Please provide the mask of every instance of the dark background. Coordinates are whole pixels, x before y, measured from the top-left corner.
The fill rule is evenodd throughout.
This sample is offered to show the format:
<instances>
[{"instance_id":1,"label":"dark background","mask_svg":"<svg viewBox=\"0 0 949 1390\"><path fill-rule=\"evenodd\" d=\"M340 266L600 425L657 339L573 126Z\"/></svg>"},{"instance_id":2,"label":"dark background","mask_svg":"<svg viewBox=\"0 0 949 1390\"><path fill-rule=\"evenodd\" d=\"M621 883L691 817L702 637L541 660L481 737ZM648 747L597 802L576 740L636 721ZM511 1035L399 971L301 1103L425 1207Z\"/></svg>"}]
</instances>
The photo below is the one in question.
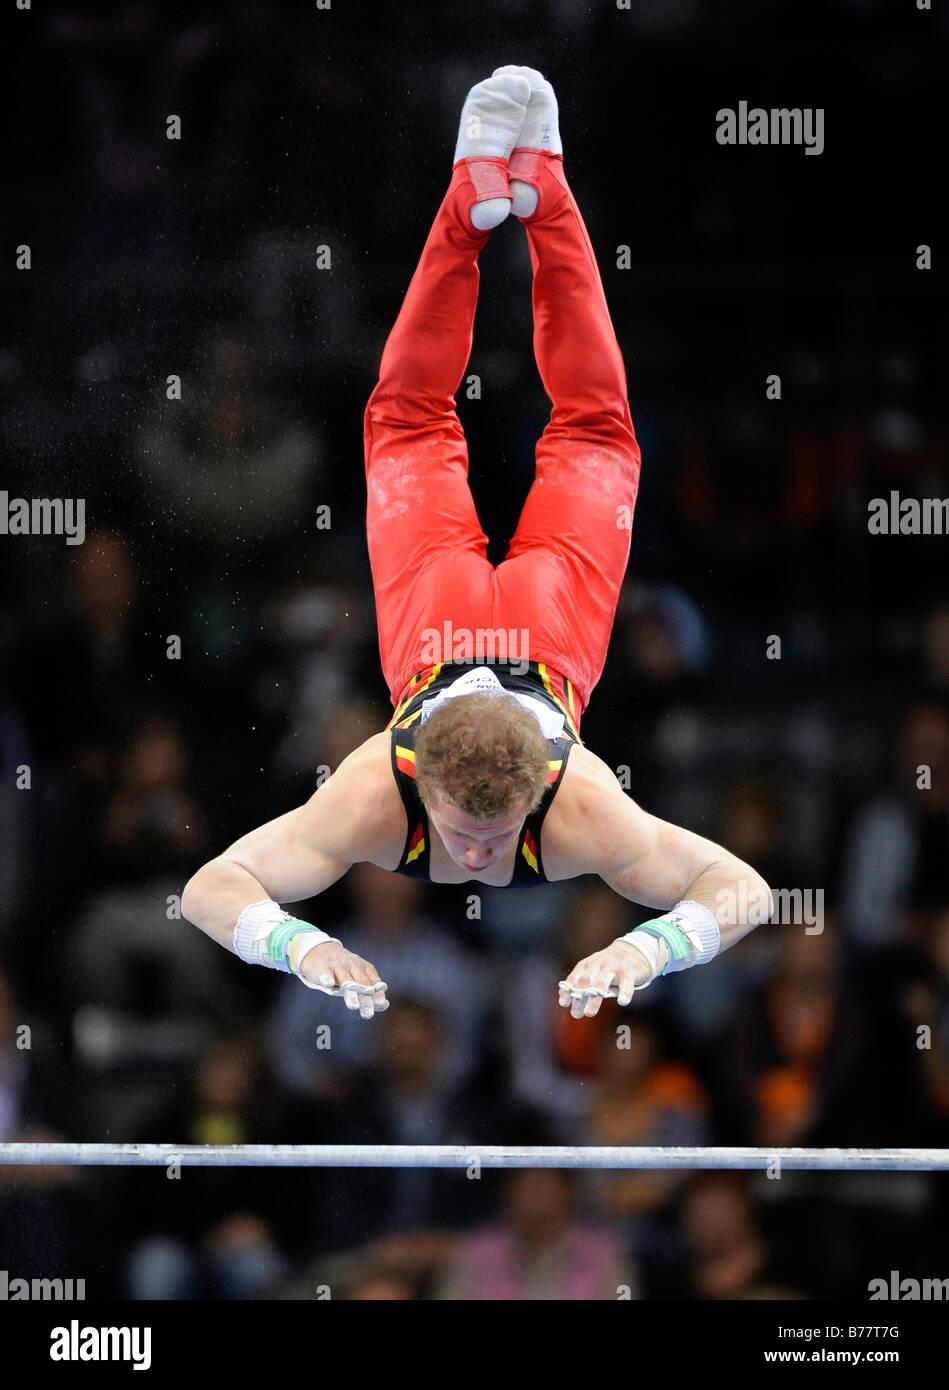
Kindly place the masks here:
<instances>
[{"instance_id":1,"label":"dark background","mask_svg":"<svg viewBox=\"0 0 949 1390\"><path fill-rule=\"evenodd\" d=\"M726 1143L905 1146L949 1143L949 891L949 613L944 536L870 536L870 498L949 496L945 395L945 16L864 0L802 4L634 0L630 11L572 0L387 5L335 1L327 12L310 5L46 5L13 14L3 210L2 487L13 497L85 497L87 538L0 537L0 1137L184 1141ZM595 1024L562 1018L553 985L565 969L645 916L587 880L522 894L484 893L481 919L468 920L465 895L361 869L303 912L378 964L394 1006L368 1026L343 1016L342 1005L234 961L174 915L175 896L197 866L241 833L307 798L320 774L387 721L365 547L361 423L379 357L449 175L460 109L469 86L510 61L540 67L558 92L567 172L592 236L626 367L644 468L630 563L606 670L583 721L583 735L648 809L723 842L781 888L824 891L825 931L764 927L711 966L652 986L623 1017L608 1004ZM0 1265L14 1275L86 1277L88 1296L314 1297L325 1283L336 1297L612 1297L622 1281L641 1297L864 1297L871 1277L946 1275L947 1182L925 1175L648 1176L464 1180L460 1175L125 1171L0 1171ZM459 400L479 510L500 562L531 478L534 444L549 411L530 352L530 271L523 231L512 218L487 244L472 363L483 397ZM716 110L749 105L825 108L825 149L718 146ZM19 245L31 246L32 269L12 269ZM167 115L181 116L182 140L165 139ZM166 400L168 375L181 376L183 400ZM932 246L933 270L915 268L919 245ZM782 400L765 399L769 374L781 375Z\"/></svg>"}]
</instances>

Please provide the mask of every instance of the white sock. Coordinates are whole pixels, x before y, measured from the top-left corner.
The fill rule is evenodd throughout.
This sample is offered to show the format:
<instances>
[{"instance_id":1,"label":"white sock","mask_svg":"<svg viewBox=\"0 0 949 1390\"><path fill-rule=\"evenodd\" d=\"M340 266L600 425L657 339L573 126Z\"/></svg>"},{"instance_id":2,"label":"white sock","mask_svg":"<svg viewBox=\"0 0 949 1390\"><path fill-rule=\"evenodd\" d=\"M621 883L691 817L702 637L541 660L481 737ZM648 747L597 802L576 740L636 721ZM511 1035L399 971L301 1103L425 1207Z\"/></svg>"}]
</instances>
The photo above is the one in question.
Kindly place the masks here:
<instances>
[{"instance_id":1,"label":"white sock","mask_svg":"<svg viewBox=\"0 0 949 1390\"><path fill-rule=\"evenodd\" d=\"M475 85L469 92L462 111L453 162L467 158L490 157L508 159L519 137L530 95L530 84L523 75L513 74L492 77ZM474 205L468 213L472 223L478 230L490 230L504 220L511 210L511 201L506 198L493 198Z\"/></svg>"},{"instance_id":2,"label":"white sock","mask_svg":"<svg viewBox=\"0 0 949 1390\"><path fill-rule=\"evenodd\" d=\"M506 66L495 70L493 77L523 76L530 84L530 97L524 122L516 146L545 150L555 154L563 154L563 149L559 131L558 108L556 97L552 86L538 70L522 66ZM538 198L537 190L520 180L514 179L511 183L513 198L512 212L519 217L530 217L536 209Z\"/></svg>"}]
</instances>

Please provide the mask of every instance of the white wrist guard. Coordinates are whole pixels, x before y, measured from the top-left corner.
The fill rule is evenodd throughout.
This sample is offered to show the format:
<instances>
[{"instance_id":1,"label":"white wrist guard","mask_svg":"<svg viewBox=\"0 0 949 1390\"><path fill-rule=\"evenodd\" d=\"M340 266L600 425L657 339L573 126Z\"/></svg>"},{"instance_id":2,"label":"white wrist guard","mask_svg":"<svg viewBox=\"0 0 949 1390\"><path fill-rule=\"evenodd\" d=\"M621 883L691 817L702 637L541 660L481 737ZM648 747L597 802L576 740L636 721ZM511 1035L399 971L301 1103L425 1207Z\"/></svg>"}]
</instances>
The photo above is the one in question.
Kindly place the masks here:
<instances>
[{"instance_id":1,"label":"white wrist guard","mask_svg":"<svg viewBox=\"0 0 949 1390\"><path fill-rule=\"evenodd\" d=\"M242 960L303 977L300 973L304 957L313 947L329 942L340 944L336 939L300 919L293 918L275 902L266 900L248 906L241 912L234 929L233 943L235 952Z\"/></svg>"},{"instance_id":2,"label":"white wrist guard","mask_svg":"<svg viewBox=\"0 0 949 1390\"><path fill-rule=\"evenodd\" d=\"M703 906L691 900L682 900L663 916L644 922L632 932L619 939L636 947L652 966L653 974L647 984L658 976L685 970L695 965L707 963L717 955L721 946L719 926L713 914Z\"/></svg>"}]
</instances>

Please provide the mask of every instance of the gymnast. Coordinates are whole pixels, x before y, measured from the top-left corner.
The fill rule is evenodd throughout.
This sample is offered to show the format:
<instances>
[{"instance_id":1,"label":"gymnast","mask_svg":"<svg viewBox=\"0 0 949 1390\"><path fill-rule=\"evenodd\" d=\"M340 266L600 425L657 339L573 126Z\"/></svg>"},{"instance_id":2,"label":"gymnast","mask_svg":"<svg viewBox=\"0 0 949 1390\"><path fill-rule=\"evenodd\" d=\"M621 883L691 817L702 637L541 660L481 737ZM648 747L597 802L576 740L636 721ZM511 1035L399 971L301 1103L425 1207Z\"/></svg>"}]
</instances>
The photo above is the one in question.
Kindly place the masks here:
<instances>
[{"instance_id":1,"label":"gymnast","mask_svg":"<svg viewBox=\"0 0 949 1390\"><path fill-rule=\"evenodd\" d=\"M522 887L594 873L620 895L661 913L579 963L559 985L559 1003L577 1018L593 1016L607 996L626 1004L657 977L708 963L772 914L772 896L758 872L713 842L647 813L622 790L613 771L580 741L580 721L604 665L629 549L641 458L627 402L625 371L589 237L565 175L556 99L550 83L530 67L507 66L472 88L464 103L450 182L386 346L364 419L368 538L382 667L395 711L388 725L350 753L305 804L252 831L198 870L183 891L184 916L245 961L290 973L368 1018L387 1008L386 986L371 963L346 950L345 944L280 907L319 895L359 861L434 883ZM533 276L534 353L552 412L535 450L535 474L506 557L493 567L468 483L467 447L454 399L470 354L479 281L478 257L491 232L511 213L526 229Z\"/></svg>"}]
</instances>

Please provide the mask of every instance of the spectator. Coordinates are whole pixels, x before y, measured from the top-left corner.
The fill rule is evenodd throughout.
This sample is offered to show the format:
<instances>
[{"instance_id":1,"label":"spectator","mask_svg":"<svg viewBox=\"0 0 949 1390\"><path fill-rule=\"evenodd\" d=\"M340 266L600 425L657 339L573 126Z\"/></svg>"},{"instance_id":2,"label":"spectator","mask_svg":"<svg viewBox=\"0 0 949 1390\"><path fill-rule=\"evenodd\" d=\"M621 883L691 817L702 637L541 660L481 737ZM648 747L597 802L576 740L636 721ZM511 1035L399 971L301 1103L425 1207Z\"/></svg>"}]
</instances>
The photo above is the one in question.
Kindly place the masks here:
<instances>
[{"instance_id":1,"label":"spectator","mask_svg":"<svg viewBox=\"0 0 949 1390\"><path fill-rule=\"evenodd\" d=\"M847 932L861 945L875 948L899 942L907 928L907 913L939 904L945 897L944 865L949 844L949 713L943 701L924 701L912 705L904 716L894 746L894 775L891 787L873 797L857 810L848 833L841 875L841 916Z\"/></svg>"},{"instance_id":2,"label":"spectator","mask_svg":"<svg viewBox=\"0 0 949 1390\"><path fill-rule=\"evenodd\" d=\"M314 485L319 477L323 446L315 430L298 415L285 409L266 391L255 370L248 346L237 332L222 323L206 334L197 378L178 401L166 400L139 438L137 452L153 502L167 533L221 551L239 544L249 547L284 536L311 514L316 525Z\"/></svg>"},{"instance_id":3,"label":"spectator","mask_svg":"<svg viewBox=\"0 0 949 1390\"><path fill-rule=\"evenodd\" d=\"M905 1031L891 1010L872 1009L866 988L844 987L841 944L832 919L826 918L823 932L808 936L803 927L783 926L780 964L772 980L745 1000L719 1053L718 1081L726 1107L720 1118L734 1138L769 1147L827 1143L859 1145L887 1144L897 1132L906 1142L926 1124L918 1062L906 1045Z\"/></svg>"},{"instance_id":4,"label":"spectator","mask_svg":"<svg viewBox=\"0 0 949 1390\"><path fill-rule=\"evenodd\" d=\"M0 1142L55 1142L69 1136L73 1125L80 1119L71 1090L60 1047L39 1018L17 1001L7 968L0 961ZM74 1265L86 1228L83 1190L76 1169L52 1165L14 1167L0 1166L0 1265L14 1277L83 1277L83 1271Z\"/></svg>"},{"instance_id":5,"label":"spectator","mask_svg":"<svg viewBox=\"0 0 949 1390\"><path fill-rule=\"evenodd\" d=\"M289 1212L286 1189L279 1189L273 1175L246 1168L199 1168L188 1172L183 1181L168 1180L145 1189L139 1173L126 1176L126 1221L137 1235L130 1247L126 1270L127 1296L134 1299L210 1297L243 1299L255 1296L280 1277L286 1267L277 1232L292 1226L296 1202L305 1185L298 1173L291 1178ZM268 1143L288 1139L292 1133L254 1033L246 1031L213 1043L203 1054L190 1091L152 1119L140 1135L143 1142L202 1144Z\"/></svg>"},{"instance_id":6,"label":"spectator","mask_svg":"<svg viewBox=\"0 0 949 1390\"><path fill-rule=\"evenodd\" d=\"M618 895L601 884L576 888L555 949L528 958L518 966L518 989L504 991L503 1000L512 1092L516 1100L550 1114L562 1142L575 1142L602 1062L604 1039L614 1038L619 1017L615 1000L606 1000L594 1019L576 1020L559 1006L557 983L581 960L633 929L632 911Z\"/></svg>"},{"instance_id":7,"label":"spectator","mask_svg":"<svg viewBox=\"0 0 949 1390\"><path fill-rule=\"evenodd\" d=\"M709 1300L732 1299L784 1299L802 1296L778 1281L771 1253L761 1234L744 1174L717 1173L703 1176L695 1182L686 1197L682 1210L682 1228L687 1256L688 1297Z\"/></svg>"},{"instance_id":8,"label":"spectator","mask_svg":"<svg viewBox=\"0 0 949 1390\"><path fill-rule=\"evenodd\" d=\"M602 1064L591 1095L585 1142L595 1145L648 1146L699 1146L709 1142L708 1096L690 1066L665 1052L657 1016L640 1009L627 1013L612 1035L603 1036ZM687 1174L670 1170L662 1172L612 1172L593 1175L590 1185L600 1213L611 1222L611 1227L624 1232L629 1246L642 1249L643 1243L660 1244L663 1236L651 1220L683 1187Z\"/></svg>"},{"instance_id":9,"label":"spectator","mask_svg":"<svg viewBox=\"0 0 949 1390\"><path fill-rule=\"evenodd\" d=\"M333 1123L333 1143L463 1144L503 1142L507 1119L502 1102L485 1103L447 1080L445 1031L433 1008L403 996L373 1022L382 1029L377 1068L348 1096ZM367 1174L358 1169L334 1171L326 1176L325 1227L328 1240L336 1249L357 1246L387 1231L410 1233L437 1226L448 1218L452 1226L470 1224L484 1213L489 1183L467 1180L465 1173L408 1167Z\"/></svg>"},{"instance_id":10,"label":"spectator","mask_svg":"<svg viewBox=\"0 0 949 1390\"><path fill-rule=\"evenodd\" d=\"M637 1277L615 1235L580 1217L576 1209L577 1176L568 1170L546 1169L510 1173L505 1186L505 1208L501 1220L463 1238L434 1296L442 1300L477 1301L598 1301L639 1297Z\"/></svg>"}]
</instances>

